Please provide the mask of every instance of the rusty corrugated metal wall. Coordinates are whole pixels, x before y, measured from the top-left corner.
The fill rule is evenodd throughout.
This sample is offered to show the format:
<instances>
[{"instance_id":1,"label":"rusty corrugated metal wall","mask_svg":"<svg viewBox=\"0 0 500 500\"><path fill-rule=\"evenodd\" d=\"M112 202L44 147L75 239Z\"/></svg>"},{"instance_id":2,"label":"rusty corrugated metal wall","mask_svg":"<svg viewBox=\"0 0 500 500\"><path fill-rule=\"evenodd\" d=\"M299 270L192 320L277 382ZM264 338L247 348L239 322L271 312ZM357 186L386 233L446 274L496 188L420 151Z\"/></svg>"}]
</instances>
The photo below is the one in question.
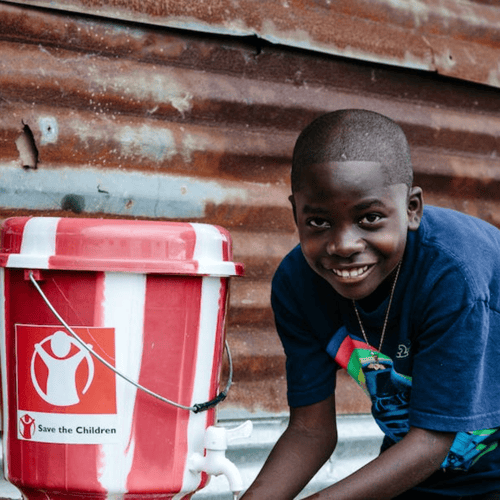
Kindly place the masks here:
<instances>
[{"instance_id":1,"label":"rusty corrugated metal wall","mask_svg":"<svg viewBox=\"0 0 500 500\"><path fill-rule=\"evenodd\" d=\"M216 33L234 36L254 36L277 44L368 61L436 72L440 74L495 86L500 85L500 70L498 58L500 11L496 0L308 0L209 0L15 0L13 3L48 7L118 19L209 33Z\"/></svg>"},{"instance_id":2,"label":"rusty corrugated metal wall","mask_svg":"<svg viewBox=\"0 0 500 500\"><path fill-rule=\"evenodd\" d=\"M189 31L0 2L0 218L22 214L104 217L153 218L213 223L227 227L233 235L235 259L246 264L246 277L232 282L228 335L235 361L235 382L225 407L278 412L286 410L283 352L274 330L269 301L270 279L281 258L298 242L288 201L290 157L294 142L301 129L321 112L346 107L361 107L384 113L400 123L408 135L412 148L417 181L424 189L426 202L460 209L500 226L498 187L500 179L500 91L494 87L448 79L433 72L376 64L382 50L378 38L371 39L372 57L362 61L281 45L272 45L261 37L240 37ZM473 30L470 19L462 18L462 30L449 42L473 51L485 39L489 56L497 55L498 28L488 22L480 35ZM370 408L359 391L341 375L339 411L346 413L364 412ZM459 77L474 81L489 81L463 65ZM487 8L500 18L500 8L469 2L476 15ZM94 3L71 1L68 5L86 6L86 13ZM349 12L335 12L350 20ZM43 5L55 2L21 2ZM139 22L152 20L136 15ZM432 15L426 29L432 31ZM424 68L441 71L437 65Z\"/></svg>"}]
</instances>

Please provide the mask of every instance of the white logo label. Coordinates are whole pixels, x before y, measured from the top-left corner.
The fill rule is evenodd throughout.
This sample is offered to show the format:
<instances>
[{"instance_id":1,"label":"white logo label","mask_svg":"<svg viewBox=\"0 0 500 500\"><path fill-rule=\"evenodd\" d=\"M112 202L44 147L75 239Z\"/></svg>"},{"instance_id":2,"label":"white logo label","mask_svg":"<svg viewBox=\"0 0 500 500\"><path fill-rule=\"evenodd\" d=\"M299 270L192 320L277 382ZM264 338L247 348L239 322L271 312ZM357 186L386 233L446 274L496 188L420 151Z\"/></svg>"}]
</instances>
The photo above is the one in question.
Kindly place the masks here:
<instances>
[{"instance_id":1,"label":"white logo label","mask_svg":"<svg viewBox=\"0 0 500 500\"><path fill-rule=\"evenodd\" d=\"M76 384L76 372L81 362L86 361L88 369L88 374L86 384L82 391L82 395L86 393L93 379L94 373L94 365L90 353L74 339L64 332L59 330L47 337L41 342L34 345L35 349L32 358L30 371L33 384L40 397L50 404L57 406L71 406L80 402ZM45 393L38 380L39 375L35 372L35 364L37 355L41 358L48 371ZM71 350L73 345L78 349L71 356L67 357ZM50 349L53 354L49 353L43 346L50 343ZM93 348L91 344L87 344L89 348Z\"/></svg>"}]
</instances>

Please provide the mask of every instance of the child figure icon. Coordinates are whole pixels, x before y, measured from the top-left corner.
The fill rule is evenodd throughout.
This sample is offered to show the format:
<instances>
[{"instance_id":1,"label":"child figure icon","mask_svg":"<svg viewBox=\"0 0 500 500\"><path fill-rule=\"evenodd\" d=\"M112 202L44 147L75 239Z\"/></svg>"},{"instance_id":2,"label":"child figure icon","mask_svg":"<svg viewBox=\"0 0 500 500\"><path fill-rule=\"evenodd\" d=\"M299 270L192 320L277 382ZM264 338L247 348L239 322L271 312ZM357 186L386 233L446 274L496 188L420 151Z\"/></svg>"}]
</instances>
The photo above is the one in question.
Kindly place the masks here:
<instances>
[{"instance_id":1,"label":"child figure icon","mask_svg":"<svg viewBox=\"0 0 500 500\"><path fill-rule=\"evenodd\" d=\"M20 423L19 430L22 437L26 439L31 439L35 431L35 421L30 415L26 413L21 417L19 423Z\"/></svg>"},{"instance_id":2,"label":"child figure icon","mask_svg":"<svg viewBox=\"0 0 500 500\"><path fill-rule=\"evenodd\" d=\"M36 391L42 399L54 406L70 406L80 403L80 398L77 387L76 372L81 362L85 359L88 369L87 381L81 393L85 394L90 386L94 376L94 364L90 353L85 349L74 339L63 331L59 330L48 336L39 343L35 344L31 364L31 380ZM40 383L35 367L37 357L41 358L48 371L46 384ZM49 343L51 354L47 349L45 343ZM43 384L46 388L45 391L41 388ZM92 348L91 343L86 346ZM74 353L68 356L73 349Z\"/></svg>"}]
</instances>

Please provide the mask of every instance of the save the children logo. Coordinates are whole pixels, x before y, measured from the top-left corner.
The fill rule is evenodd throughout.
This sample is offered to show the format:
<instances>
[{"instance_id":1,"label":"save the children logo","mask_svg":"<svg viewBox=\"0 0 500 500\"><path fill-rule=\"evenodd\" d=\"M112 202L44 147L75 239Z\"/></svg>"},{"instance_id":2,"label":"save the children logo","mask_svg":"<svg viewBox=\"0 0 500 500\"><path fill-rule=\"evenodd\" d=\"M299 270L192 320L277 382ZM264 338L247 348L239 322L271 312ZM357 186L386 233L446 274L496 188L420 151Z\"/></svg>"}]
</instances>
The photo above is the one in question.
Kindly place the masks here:
<instances>
[{"instance_id":1,"label":"save the children logo","mask_svg":"<svg viewBox=\"0 0 500 500\"><path fill-rule=\"evenodd\" d=\"M86 393L94 378L94 365L90 353L74 339L63 331L59 330L35 345L30 370L32 382L38 394L49 403L56 406L71 406L80 402L80 397L77 390L76 381L76 371L84 359L87 364L87 381L82 391L82 395ZM39 375L35 369L37 357L38 355L47 368L45 391L41 388L38 379ZM43 344L50 343L50 352ZM88 349L92 349L92 344L87 344ZM71 349L76 346L76 350ZM73 354L68 354L73 350Z\"/></svg>"},{"instance_id":2,"label":"save the children logo","mask_svg":"<svg viewBox=\"0 0 500 500\"><path fill-rule=\"evenodd\" d=\"M113 366L115 365L115 328L87 327L76 327L72 328L82 343L59 326L18 325L16 327L17 389L18 439L56 443L95 443L116 442L118 438L118 428L115 374L107 367L92 356L89 350L93 351Z\"/></svg>"},{"instance_id":3,"label":"save the children logo","mask_svg":"<svg viewBox=\"0 0 500 500\"><path fill-rule=\"evenodd\" d=\"M28 439L28 440L32 438L35 431L35 421L29 414L24 414L19 420L19 431L23 438Z\"/></svg>"}]
</instances>

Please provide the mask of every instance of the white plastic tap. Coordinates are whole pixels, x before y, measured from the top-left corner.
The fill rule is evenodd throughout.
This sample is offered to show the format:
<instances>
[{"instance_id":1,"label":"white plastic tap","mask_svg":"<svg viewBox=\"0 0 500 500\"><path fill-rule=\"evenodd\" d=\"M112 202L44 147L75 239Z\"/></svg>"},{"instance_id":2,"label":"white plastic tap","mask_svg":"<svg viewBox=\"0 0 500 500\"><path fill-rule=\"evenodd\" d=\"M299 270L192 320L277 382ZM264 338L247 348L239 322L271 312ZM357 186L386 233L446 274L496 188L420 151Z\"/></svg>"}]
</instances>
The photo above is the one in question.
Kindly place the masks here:
<instances>
[{"instance_id":1,"label":"white plastic tap","mask_svg":"<svg viewBox=\"0 0 500 500\"><path fill-rule=\"evenodd\" d=\"M225 455L228 443L236 439L248 437L251 435L253 428L252 422L248 420L238 427L231 429L215 426L211 426L206 429L204 438L205 456L195 452L189 459L189 469L193 472L206 472L207 474L217 476L223 474L227 477L230 489L236 499L243 488L240 472L237 468Z\"/></svg>"}]
</instances>

